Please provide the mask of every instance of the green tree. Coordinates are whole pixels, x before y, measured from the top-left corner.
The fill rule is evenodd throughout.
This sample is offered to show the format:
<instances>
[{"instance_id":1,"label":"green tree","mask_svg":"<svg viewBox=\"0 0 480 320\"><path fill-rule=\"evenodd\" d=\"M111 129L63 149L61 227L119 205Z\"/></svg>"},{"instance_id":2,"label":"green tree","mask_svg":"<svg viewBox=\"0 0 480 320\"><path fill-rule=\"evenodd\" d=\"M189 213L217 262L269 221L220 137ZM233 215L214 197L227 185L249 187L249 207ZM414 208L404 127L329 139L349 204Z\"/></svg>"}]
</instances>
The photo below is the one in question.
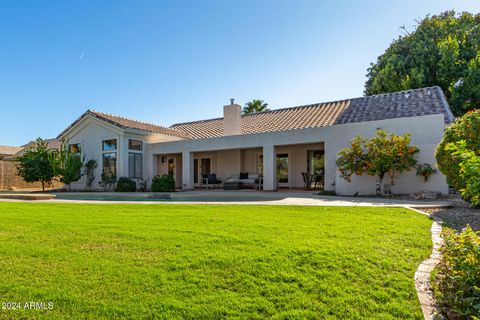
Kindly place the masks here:
<instances>
[{"instance_id":1,"label":"green tree","mask_svg":"<svg viewBox=\"0 0 480 320\"><path fill-rule=\"evenodd\" d=\"M475 15L465 12L457 15L454 11L448 11L438 15L428 16L418 22L414 31L409 32L404 28L405 34L396 39L368 70L367 79L365 86L365 94L368 95L405 90L438 85L443 89L455 115L461 115L471 109L480 107L480 44L480 14Z\"/></svg>"},{"instance_id":2,"label":"green tree","mask_svg":"<svg viewBox=\"0 0 480 320\"><path fill-rule=\"evenodd\" d=\"M35 182L41 182L43 191L45 191L45 183L50 184L55 175L54 169L52 163L56 153L48 148L47 141L38 138L31 146L26 149L24 153L15 159L15 163L18 175L22 177L25 181L30 183Z\"/></svg>"},{"instance_id":3,"label":"green tree","mask_svg":"<svg viewBox=\"0 0 480 320\"><path fill-rule=\"evenodd\" d=\"M365 174L377 177L376 191L376 195L380 195L382 190L383 180L386 174L390 177L391 184L394 185L394 176L415 166L417 162L415 155L420 150L415 146L409 145L410 141L410 134L405 134L400 136L393 133L389 135L383 130L378 130L376 136L368 140L360 136L353 139L350 148L345 148L338 153L338 157L336 163L341 175L347 182L351 182L352 175L360 175Z\"/></svg>"},{"instance_id":4,"label":"green tree","mask_svg":"<svg viewBox=\"0 0 480 320\"><path fill-rule=\"evenodd\" d=\"M250 114L260 112L269 111L268 106L269 105L262 100L253 99L253 100L247 103L246 104L242 111L243 114Z\"/></svg>"},{"instance_id":5,"label":"green tree","mask_svg":"<svg viewBox=\"0 0 480 320\"><path fill-rule=\"evenodd\" d=\"M447 177L447 182L459 191L466 188L466 180L461 178L459 174L461 170L461 163L463 160L454 149L446 147L452 143L457 143L461 141L465 141L465 149L474 153L475 155L480 156L480 110L479 110L469 112L463 116L456 119L454 123L446 128L442 139L436 150L435 155L438 167L443 174Z\"/></svg>"},{"instance_id":6,"label":"green tree","mask_svg":"<svg viewBox=\"0 0 480 320\"><path fill-rule=\"evenodd\" d=\"M70 191L71 188L71 183L79 180L82 174L81 170L83 166L83 162L81 158L80 150L74 152L71 148L67 141L62 141L61 147L59 151L54 152L55 156L50 158L53 160L52 164L56 178L67 186Z\"/></svg>"}]
</instances>

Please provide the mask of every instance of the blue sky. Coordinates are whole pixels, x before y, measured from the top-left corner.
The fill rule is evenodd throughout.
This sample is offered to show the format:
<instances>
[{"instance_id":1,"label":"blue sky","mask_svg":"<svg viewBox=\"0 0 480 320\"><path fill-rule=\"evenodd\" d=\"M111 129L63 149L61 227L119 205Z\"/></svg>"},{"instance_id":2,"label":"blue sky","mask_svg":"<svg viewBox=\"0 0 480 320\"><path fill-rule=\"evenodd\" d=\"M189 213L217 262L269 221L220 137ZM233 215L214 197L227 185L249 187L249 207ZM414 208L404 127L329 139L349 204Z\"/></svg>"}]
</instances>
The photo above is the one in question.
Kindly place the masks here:
<instances>
[{"instance_id":1,"label":"blue sky","mask_svg":"<svg viewBox=\"0 0 480 320\"><path fill-rule=\"evenodd\" d=\"M209 1L192 0L152 1L54 1L2 0L0 6L0 145L21 145L39 136L45 138L54 137L89 108L164 125L221 116L223 106L233 96L240 105L254 98L264 99L272 109L359 96L363 94L366 70L400 33L399 26L412 27L416 18L450 9L475 13L480 11L480 0L433 0L293 1L267 0Z\"/></svg>"}]
</instances>

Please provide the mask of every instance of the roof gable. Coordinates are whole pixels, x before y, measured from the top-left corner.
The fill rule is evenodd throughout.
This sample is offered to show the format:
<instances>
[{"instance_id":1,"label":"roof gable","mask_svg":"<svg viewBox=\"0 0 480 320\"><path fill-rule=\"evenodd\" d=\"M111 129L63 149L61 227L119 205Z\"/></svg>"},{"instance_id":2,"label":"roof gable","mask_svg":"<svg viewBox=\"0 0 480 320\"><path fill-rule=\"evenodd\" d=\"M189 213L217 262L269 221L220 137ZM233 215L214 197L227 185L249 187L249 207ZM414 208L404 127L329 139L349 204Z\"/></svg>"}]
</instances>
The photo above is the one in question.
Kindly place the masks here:
<instances>
[{"instance_id":1,"label":"roof gable","mask_svg":"<svg viewBox=\"0 0 480 320\"><path fill-rule=\"evenodd\" d=\"M166 135L173 136L181 138L189 138L185 133L172 128L169 128L145 122L131 119L124 117L105 113L93 110L88 110L83 114L68 127L57 136L60 138L77 125L80 121L89 116L107 123L119 128L124 129L131 129L143 131L153 133Z\"/></svg>"}]
</instances>

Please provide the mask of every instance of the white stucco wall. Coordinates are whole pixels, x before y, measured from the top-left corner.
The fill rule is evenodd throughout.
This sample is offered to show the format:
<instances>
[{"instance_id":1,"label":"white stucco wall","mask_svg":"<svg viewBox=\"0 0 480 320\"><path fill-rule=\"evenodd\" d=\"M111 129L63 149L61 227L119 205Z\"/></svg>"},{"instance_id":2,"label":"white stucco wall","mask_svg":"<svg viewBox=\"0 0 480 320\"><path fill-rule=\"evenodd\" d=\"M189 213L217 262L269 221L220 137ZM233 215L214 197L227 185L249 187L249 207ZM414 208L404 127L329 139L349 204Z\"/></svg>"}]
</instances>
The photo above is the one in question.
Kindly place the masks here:
<instances>
[{"instance_id":1,"label":"white stucco wall","mask_svg":"<svg viewBox=\"0 0 480 320\"><path fill-rule=\"evenodd\" d=\"M374 194L374 178L368 177L356 177L351 184L340 178L335 162L338 152L342 149L349 146L351 139L358 135L369 137L374 136L378 128L398 134L408 133L412 134L412 143L420 148L419 163L428 162L435 165L433 157L435 147L440 141L444 131L444 123L443 114L416 117L392 119L359 123L353 123L314 128L246 135L241 135L195 140L188 140L150 144L147 152L152 155L159 154L194 152L205 152L223 150L258 148L263 148L265 155L265 150L271 150L270 146L274 146L274 150L281 150L282 146L289 146L297 144L324 143L325 153L325 190L334 190L339 194L352 194L356 192L360 194ZM437 172L426 184L412 172L403 175L397 178L396 184L391 191L398 193L406 193L422 191L434 191L444 193L448 193L448 187L442 174ZM266 190L275 189L275 176L267 177L268 172L265 172L265 186ZM268 166L273 168L274 164L268 163ZM184 172L188 172L190 168L184 168ZM189 178L183 177L185 183ZM270 183L267 179L273 179Z\"/></svg>"},{"instance_id":2,"label":"white stucco wall","mask_svg":"<svg viewBox=\"0 0 480 320\"><path fill-rule=\"evenodd\" d=\"M153 166L152 162L147 160L147 156L146 151L150 143L157 143L165 141L174 141L180 138L130 129L122 129L93 117L85 117L66 133L63 137L70 144L81 144L82 152L82 157L85 156L85 162L93 159L97 161L98 165L94 172L95 179L91 186L91 190L101 189L98 183L101 178L103 164L102 163L102 140L117 139L117 144L117 177L128 177L128 171L128 139L142 140L143 144L143 177L151 179ZM71 184L72 189L77 190L83 190L87 188L86 183L86 177L82 176L80 180Z\"/></svg>"},{"instance_id":3,"label":"white stucco wall","mask_svg":"<svg viewBox=\"0 0 480 320\"><path fill-rule=\"evenodd\" d=\"M111 126L107 126L101 121L88 118L90 119L84 119L80 122L70 131L64 137L68 142L70 144L81 144L82 153L82 157L85 156L85 162L86 162L92 159L96 160L98 164L94 172L95 179L92 185L92 189L99 189L98 180L99 182L102 172L102 141L109 139L117 139L117 162L119 153L124 149L120 142L123 136L123 131ZM86 186L86 177L82 176L80 180L71 184L72 189L78 190L79 189L83 190ZM117 170L123 170L123 165L117 164Z\"/></svg>"}]
</instances>

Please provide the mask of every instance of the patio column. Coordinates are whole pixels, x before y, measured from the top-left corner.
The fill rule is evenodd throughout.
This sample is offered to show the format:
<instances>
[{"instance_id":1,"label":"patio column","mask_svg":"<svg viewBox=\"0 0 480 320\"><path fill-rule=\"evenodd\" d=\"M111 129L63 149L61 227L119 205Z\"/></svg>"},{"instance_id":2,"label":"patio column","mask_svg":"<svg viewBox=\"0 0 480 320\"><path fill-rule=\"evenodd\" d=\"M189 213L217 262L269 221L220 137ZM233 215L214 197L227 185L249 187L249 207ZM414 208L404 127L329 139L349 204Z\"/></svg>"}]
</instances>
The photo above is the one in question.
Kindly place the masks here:
<instances>
[{"instance_id":1,"label":"patio column","mask_svg":"<svg viewBox=\"0 0 480 320\"><path fill-rule=\"evenodd\" d=\"M272 191L277 190L276 175L276 154L274 145L267 145L263 147L263 190Z\"/></svg>"},{"instance_id":2,"label":"patio column","mask_svg":"<svg viewBox=\"0 0 480 320\"><path fill-rule=\"evenodd\" d=\"M144 162L142 175L143 179L152 181L153 177L157 174L157 155L154 155L150 154L149 150L147 149L144 154Z\"/></svg>"},{"instance_id":3,"label":"patio column","mask_svg":"<svg viewBox=\"0 0 480 320\"><path fill-rule=\"evenodd\" d=\"M188 151L184 151L182 154L182 189L185 190L189 190L194 189L194 158L193 153Z\"/></svg>"}]
</instances>

